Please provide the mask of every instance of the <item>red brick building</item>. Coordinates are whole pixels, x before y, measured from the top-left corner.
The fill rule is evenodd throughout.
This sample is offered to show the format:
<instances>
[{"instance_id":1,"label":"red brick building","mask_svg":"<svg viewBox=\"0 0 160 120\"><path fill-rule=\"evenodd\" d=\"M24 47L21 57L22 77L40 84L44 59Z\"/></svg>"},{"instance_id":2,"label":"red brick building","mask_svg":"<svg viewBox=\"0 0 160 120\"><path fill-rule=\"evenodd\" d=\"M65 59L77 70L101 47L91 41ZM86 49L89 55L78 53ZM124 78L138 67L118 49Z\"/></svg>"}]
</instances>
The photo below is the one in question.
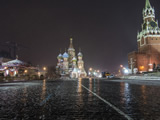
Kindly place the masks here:
<instances>
[{"instance_id":1,"label":"red brick building","mask_svg":"<svg viewBox=\"0 0 160 120\"><path fill-rule=\"evenodd\" d=\"M134 67L135 68L139 69L137 70L142 72L147 71L152 71L153 69L153 65L157 65L160 64L160 29L158 25L158 19L156 22L155 17L155 11L153 7L151 5L149 1L150 0L146 0L146 4L144 9L143 10L143 20L142 29L140 33L139 31L137 37L138 51L134 51L128 54L128 62L129 68L133 71Z\"/></svg>"}]
</instances>

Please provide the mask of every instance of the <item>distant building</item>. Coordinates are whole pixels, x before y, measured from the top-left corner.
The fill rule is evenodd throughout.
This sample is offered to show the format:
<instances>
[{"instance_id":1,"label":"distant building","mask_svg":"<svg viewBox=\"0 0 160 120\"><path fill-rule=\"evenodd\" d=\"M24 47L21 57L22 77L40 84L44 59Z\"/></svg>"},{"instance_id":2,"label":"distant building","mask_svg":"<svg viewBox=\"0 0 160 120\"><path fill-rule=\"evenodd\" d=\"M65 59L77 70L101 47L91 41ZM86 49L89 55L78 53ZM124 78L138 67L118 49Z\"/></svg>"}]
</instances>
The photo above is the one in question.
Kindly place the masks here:
<instances>
[{"instance_id":1,"label":"distant building","mask_svg":"<svg viewBox=\"0 0 160 120\"><path fill-rule=\"evenodd\" d=\"M70 45L68 49L68 53L66 50L63 55L60 53L57 58L58 60L58 62L56 68L57 74L58 72L61 76L65 76L68 77L66 76L73 78L85 77L87 76L84 66L83 55L80 50L79 53L78 53L76 57L76 55L75 48L74 50L73 44L73 40L74 39L70 38ZM78 60L77 58L78 56Z\"/></svg>"},{"instance_id":2,"label":"distant building","mask_svg":"<svg viewBox=\"0 0 160 120\"><path fill-rule=\"evenodd\" d=\"M159 66L160 62L160 29L158 25L158 20L155 20L155 11L153 7L151 5L149 1L150 0L146 0L145 8L143 10L143 20L142 29L140 33L139 31L137 37L138 51L134 51L128 54L128 63L129 67L132 71L133 74L134 69L138 69L139 72L149 71L153 71L153 69L155 66Z\"/></svg>"}]
</instances>

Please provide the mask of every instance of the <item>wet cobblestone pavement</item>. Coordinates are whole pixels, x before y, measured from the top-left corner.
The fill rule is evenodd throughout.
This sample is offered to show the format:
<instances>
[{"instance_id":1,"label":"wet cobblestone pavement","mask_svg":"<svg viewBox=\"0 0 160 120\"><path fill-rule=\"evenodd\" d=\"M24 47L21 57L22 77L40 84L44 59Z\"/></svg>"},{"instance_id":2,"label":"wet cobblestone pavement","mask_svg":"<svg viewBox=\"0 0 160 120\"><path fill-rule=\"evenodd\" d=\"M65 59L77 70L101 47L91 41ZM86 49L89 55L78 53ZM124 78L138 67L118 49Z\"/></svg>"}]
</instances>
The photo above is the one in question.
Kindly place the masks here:
<instances>
[{"instance_id":1,"label":"wet cobblestone pavement","mask_svg":"<svg viewBox=\"0 0 160 120\"><path fill-rule=\"evenodd\" d=\"M38 119L45 120L80 120L125 120L129 119L140 120L160 120L160 81L145 81L113 80L107 80L85 79L80 79L78 80L54 80L32 81L25 82L7 83L0 83L0 120L8 120L12 119L15 120L34 120ZM108 102L112 105L114 106L109 106Z\"/></svg>"}]
</instances>

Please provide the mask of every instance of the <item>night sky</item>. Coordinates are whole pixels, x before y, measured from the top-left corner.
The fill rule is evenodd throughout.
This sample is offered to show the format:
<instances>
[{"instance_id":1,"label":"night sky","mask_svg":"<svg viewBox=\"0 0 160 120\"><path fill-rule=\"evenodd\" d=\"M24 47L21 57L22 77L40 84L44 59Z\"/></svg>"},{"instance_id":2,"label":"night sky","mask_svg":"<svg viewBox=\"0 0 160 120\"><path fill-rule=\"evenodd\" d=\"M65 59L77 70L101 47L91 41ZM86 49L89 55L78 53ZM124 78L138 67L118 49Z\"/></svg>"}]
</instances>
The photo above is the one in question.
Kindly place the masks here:
<instances>
[{"instance_id":1,"label":"night sky","mask_svg":"<svg viewBox=\"0 0 160 120\"><path fill-rule=\"evenodd\" d=\"M137 49L137 31L140 30L142 22L142 11L145 5L145 0L77 0L0 0L0 42L10 41L14 41L26 47L19 49L18 54L20 60L29 61L36 65L56 65L57 61L57 56L61 48L64 53L65 48L69 48L69 39L72 35L74 46L77 53L80 46L81 47L84 58L86 68L91 67L96 69L112 71L117 70L120 64L127 66L127 54L132 51ZM160 0L150 0L152 6L154 6L156 13L156 19L159 19L160 24ZM0 47L1 49L5 48Z\"/></svg>"}]
</instances>

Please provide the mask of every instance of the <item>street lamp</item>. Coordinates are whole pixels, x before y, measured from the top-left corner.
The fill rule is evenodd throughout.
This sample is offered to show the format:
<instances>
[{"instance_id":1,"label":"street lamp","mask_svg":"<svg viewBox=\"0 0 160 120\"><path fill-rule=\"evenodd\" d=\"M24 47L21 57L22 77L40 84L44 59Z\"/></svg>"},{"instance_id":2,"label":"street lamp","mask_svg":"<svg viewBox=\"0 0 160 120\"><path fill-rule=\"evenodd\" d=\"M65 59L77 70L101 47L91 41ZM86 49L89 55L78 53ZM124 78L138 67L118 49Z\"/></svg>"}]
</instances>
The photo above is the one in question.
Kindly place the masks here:
<instances>
[{"instance_id":1,"label":"street lamp","mask_svg":"<svg viewBox=\"0 0 160 120\"><path fill-rule=\"evenodd\" d=\"M122 71L124 68L122 64L120 66L119 73L120 77L122 75Z\"/></svg>"},{"instance_id":2,"label":"street lamp","mask_svg":"<svg viewBox=\"0 0 160 120\"><path fill-rule=\"evenodd\" d=\"M121 68L123 68L123 65L120 65Z\"/></svg>"},{"instance_id":3,"label":"street lamp","mask_svg":"<svg viewBox=\"0 0 160 120\"><path fill-rule=\"evenodd\" d=\"M26 73L29 71L27 70L23 71Z\"/></svg>"},{"instance_id":4,"label":"street lamp","mask_svg":"<svg viewBox=\"0 0 160 120\"><path fill-rule=\"evenodd\" d=\"M46 71L46 67L43 67L43 70Z\"/></svg>"}]
</instances>

